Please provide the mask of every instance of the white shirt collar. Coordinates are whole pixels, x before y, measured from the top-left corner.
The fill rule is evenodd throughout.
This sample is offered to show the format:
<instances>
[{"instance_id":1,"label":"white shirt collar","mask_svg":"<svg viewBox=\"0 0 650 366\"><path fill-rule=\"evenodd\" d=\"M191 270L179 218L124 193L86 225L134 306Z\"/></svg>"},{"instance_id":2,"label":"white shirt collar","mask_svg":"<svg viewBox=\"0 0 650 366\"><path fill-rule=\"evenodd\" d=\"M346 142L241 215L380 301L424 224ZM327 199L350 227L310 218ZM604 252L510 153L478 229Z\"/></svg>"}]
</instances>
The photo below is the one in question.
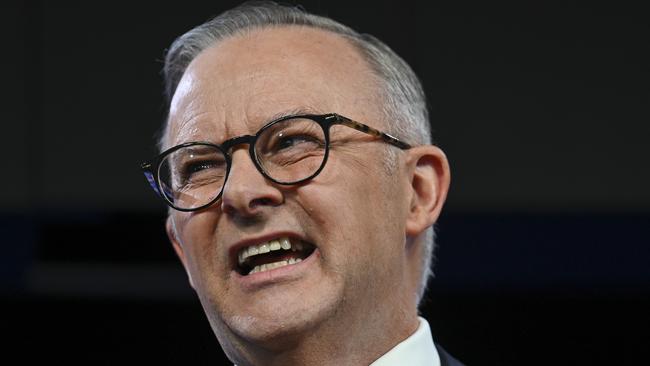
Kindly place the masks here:
<instances>
[{"instance_id":1,"label":"white shirt collar","mask_svg":"<svg viewBox=\"0 0 650 366\"><path fill-rule=\"evenodd\" d=\"M433 341L431 331L428 323L424 318L419 317L420 324L417 330L409 337L394 347L371 364L370 366L397 366L401 365L418 366L440 366L440 359L436 348Z\"/></svg>"}]
</instances>

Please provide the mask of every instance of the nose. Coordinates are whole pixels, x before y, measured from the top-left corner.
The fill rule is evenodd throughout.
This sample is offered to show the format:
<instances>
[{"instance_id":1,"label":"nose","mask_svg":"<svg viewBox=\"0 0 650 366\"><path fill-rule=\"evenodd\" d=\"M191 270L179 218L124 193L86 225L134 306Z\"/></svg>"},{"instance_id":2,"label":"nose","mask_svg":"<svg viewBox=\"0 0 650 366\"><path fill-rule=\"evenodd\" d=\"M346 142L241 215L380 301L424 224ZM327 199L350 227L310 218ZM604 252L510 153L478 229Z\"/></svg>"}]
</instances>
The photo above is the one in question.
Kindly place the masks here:
<instances>
[{"instance_id":1,"label":"nose","mask_svg":"<svg viewBox=\"0 0 650 366\"><path fill-rule=\"evenodd\" d=\"M221 200L221 206L222 212L232 216L250 217L259 214L266 207L271 207L279 205L283 202L283 194L273 183L269 181L258 171L246 148L239 148L233 149L232 156L232 162L230 172L223 190Z\"/></svg>"}]
</instances>

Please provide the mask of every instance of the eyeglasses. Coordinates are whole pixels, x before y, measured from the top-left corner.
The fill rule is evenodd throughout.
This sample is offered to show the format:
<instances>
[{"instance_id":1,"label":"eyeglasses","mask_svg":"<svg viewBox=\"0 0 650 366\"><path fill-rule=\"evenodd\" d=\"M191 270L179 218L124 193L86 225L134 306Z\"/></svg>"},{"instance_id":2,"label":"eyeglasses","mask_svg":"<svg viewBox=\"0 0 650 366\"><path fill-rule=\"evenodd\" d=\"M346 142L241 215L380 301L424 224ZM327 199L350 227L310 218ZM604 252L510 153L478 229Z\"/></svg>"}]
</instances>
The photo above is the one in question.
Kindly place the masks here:
<instances>
[{"instance_id":1,"label":"eyeglasses","mask_svg":"<svg viewBox=\"0 0 650 366\"><path fill-rule=\"evenodd\" d=\"M410 145L390 135L337 114L314 115L306 114L286 116L270 122L264 126L254 135L246 135L232 138L219 145L206 142L190 142L178 145L168 149L152 160L141 165L142 170L154 191L171 207L180 211L194 211L202 209L212 204L220 198L232 164L231 148L241 144L248 144L251 158L255 166L264 177L277 184L286 185L298 184L316 177L323 169L328 159L330 144L330 128L335 125L342 125L378 138L401 149L410 149Z\"/></svg>"}]
</instances>

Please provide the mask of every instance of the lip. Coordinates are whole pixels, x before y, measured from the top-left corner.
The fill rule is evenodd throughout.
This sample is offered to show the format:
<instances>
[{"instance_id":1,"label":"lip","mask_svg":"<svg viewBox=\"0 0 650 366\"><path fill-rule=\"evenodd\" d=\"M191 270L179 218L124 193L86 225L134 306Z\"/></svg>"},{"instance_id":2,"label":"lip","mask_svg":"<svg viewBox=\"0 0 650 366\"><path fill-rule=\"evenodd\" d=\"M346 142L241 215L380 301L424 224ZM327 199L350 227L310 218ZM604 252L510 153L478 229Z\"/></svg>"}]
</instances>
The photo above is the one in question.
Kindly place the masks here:
<instances>
[{"instance_id":1,"label":"lip","mask_svg":"<svg viewBox=\"0 0 650 366\"><path fill-rule=\"evenodd\" d=\"M244 240L237 242L229 247L228 251L228 255L230 260L230 264L231 270L237 272L236 269L238 265L238 255L241 250L246 247L253 245L257 245L275 239L286 237L290 239L297 240L305 242L310 242L304 236L290 231L278 231L266 234L261 236L257 236L253 238L248 238Z\"/></svg>"},{"instance_id":2,"label":"lip","mask_svg":"<svg viewBox=\"0 0 650 366\"><path fill-rule=\"evenodd\" d=\"M240 274L236 270L232 269L233 278L244 291L253 291L270 285L295 281L303 278L321 255L317 246L310 255L302 261L296 264L285 266L261 272L245 275Z\"/></svg>"},{"instance_id":3,"label":"lip","mask_svg":"<svg viewBox=\"0 0 650 366\"><path fill-rule=\"evenodd\" d=\"M318 247L315 247L314 251L306 258L299 263L285 266L262 272L245 275L240 274L237 270L238 264L238 254L241 249L253 245L257 245L275 239L283 237L287 237L291 240L297 240L310 243L304 236L292 231L277 231L275 232L239 241L229 247L228 252L232 277L246 289L252 289L272 283L282 281L290 280L293 278L299 278L302 274L320 254Z\"/></svg>"}]
</instances>

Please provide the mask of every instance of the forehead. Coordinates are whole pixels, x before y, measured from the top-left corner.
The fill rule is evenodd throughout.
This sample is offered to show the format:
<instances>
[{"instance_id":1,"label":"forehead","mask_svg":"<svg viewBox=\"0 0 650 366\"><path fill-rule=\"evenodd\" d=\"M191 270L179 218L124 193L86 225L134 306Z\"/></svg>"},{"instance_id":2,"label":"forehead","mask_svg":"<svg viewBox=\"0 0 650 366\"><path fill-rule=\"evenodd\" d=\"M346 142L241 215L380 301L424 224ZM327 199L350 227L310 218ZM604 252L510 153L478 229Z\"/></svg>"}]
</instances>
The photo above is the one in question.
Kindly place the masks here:
<instances>
[{"instance_id":1,"label":"forehead","mask_svg":"<svg viewBox=\"0 0 650 366\"><path fill-rule=\"evenodd\" d=\"M192 61L181 80L172 101L170 109L168 144L172 145L189 141L203 140L219 142L236 135L253 133L266 122L275 117L292 112L328 113L334 112L365 121L375 121L379 118L377 104L378 91L376 78L358 50L347 40L333 33L302 26L287 26L256 30L228 38L205 50Z\"/></svg>"}]
</instances>

